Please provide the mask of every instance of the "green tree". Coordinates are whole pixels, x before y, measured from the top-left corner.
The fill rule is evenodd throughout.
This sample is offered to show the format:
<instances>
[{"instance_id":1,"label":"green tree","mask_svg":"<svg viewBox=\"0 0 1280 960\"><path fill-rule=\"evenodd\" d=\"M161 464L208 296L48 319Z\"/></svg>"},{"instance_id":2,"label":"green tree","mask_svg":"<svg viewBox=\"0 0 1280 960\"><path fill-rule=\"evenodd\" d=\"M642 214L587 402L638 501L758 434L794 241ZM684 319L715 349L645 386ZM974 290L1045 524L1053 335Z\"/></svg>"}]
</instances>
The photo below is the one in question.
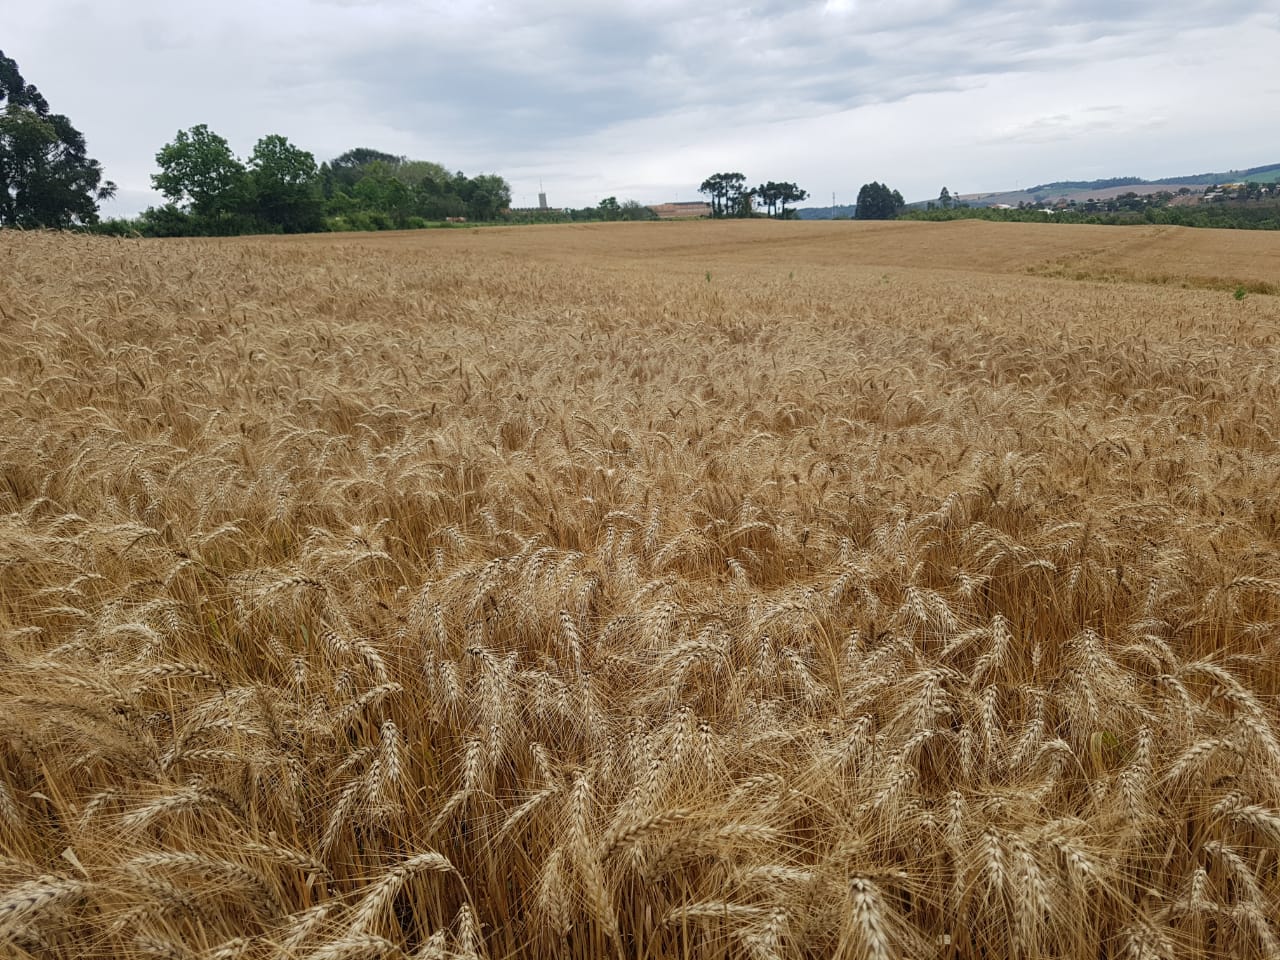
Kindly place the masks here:
<instances>
[{"instance_id":1,"label":"green tree","mask_svg":"<svg viewBox=\"0 0 1280 960\"><path fill-rule=\"evenodd\" d=\"M246 167L233 153L225 139L200 124L187 131L179 131L172 142L162 147L155 157L160 173L152 175L152 185L173 204L191 215L196 232L220 234L241 232L245 229L244 212L249 202L252 185Z\"/></svg>"},{"instance_id":2,"label":"green tree","mask_svg":"<svg viewBox=\"0 0 1280 960\"><path fill-rule=\"evenodd\" d=\"M697 191L707 196L711 209L711 216L714 218L722 216L723 188L722 179L724 174L715 174L703 180Z\"/></svg>"},{"instance_id":3,"label":"green tree","mask_svg":"<svg viewBox=\"0 0 1280 960\"><path fill-rule=\"evenodd\" d=\"M758 185L754 190L755 195L764 207L767 214L771 217L775 215L775 211L779 202L778 185L774 180Z\"/></svg>"},{"instance_id":4,"label":"green tree","mask_svg":"<svg viewBox=\"0 0 1280 960\"><path fill-rule=\"evenodd\" d=\"M399 163L395 164L393 168L393 175L410 187L417 187L427 180L437 183L447 181L450 175L447 169L440 164L429 161L419 160L410 160L401 158Z\"/></svg>"},{"instance_id":5,"label":"green tree","mask_svg":"<svg viewBox=\"0 0 1280 960\"><path fill-rule=\"evenodd\" d=\"M404 162L405 158L366 147L358 147L347 151L328 163L329 171L335 182L340 187L351 188L364 176L370 166L375 163L382 163L386 169L394 171Z\"/></svg>"},{"instance_id":6,"label":"green tree","mask_svg":"<svg viewBox=\"0 0 1280 960\"><path fill-rule=\"evenodd\" d=\"M49 105L34 85L26 84L15 61L0 51L0 174L0 226L64 228L98 222L98 203L115 195L116 184L103 180L100 163L86 156L85 140L65 116L51 113Z\"/></svg>"},{"instance_id":7,"label":"green tree","mask_svg":"<svg viewBox=\"0 0 1280 960\"><path fill-rule=\"evenodd\" d=\"M787 204L792 203L798 203L808 198L808 193L800 188L794 182L781 182L769 181L753 189L753 193L764 206L769 216L773 217L786 218L788 213Z\"/></svg>"},{"instance_id":8,"label":"green tree","mask_svg":"<svg viewBox=\"0 0 1280 960\"><path fill-rule=\"evenodd\" d=\"M269 135L258 140L248 162L255 214L265 223L286 233L314 232L324 229L318 170L313 154L294 146L285 136Z\"/></svg>"},{"instance_id":9,"label":"green tree","mask_svg":"<svg viewBox=\"0 0 1280 960\"><path fill-rule=\"evenodd\" d=\"M881 220L894 219L905 206L904 200L898 191L890 189L887 185L874 181L862 186L858 194L856 204L855 219L866 220Z\"/></svg>"},{"instance_id":10,"label":"green tree","mask_svg":"<svg viewBox=\"0 0 1280 960\"><path fill-rule=\"evenodd\" d=\"M938 199L938 205L943 209L950 209L953 204L953 198L948 188L945 185L941 190Z\"/></svg>"},{"instance_id":11,"label":"green tree","mask_svg":"<svg viewBox=\"0 0 1280 960\"><path fill-rule=\"evenodd\" d=\"M450 176L441 166L442 176L423 175L412 189L414 207L418 215L428 220L442 220L449 217L461 217L467 214L466 204L454 191Z\"/></svg>"},{"instance_id":12,"label":"green tree","mask_svg":"<svg viewBox=\"0 0 1280 960\"><path fill-rule=\"evenodd\" d=\"M715 173L702 182L698 191L709 196L713 217L750 216L750 201L755 192L746 188L746 177L741 172Z\"/></svg>"},{"instance_id":13,"label":"green tree","mask_svg":"<svg viewBox=\"0 0 1280 960\"><path fill-rule=\"evenodd\" d=\"M621 211L620 205L616 197L611 196L603 199L598 205L601 218L607 221L620 219Z\"/></svg>"},{"instance_id":14,"label":"green tree","mask_svg":"<svg viewBox=\"0 0 1280 960\"><path fill-rule=\"evenodd\" d=\"M381 161L374 161L365 167L364 175L357 181L350 195L359 202L357 207L376 215L371 224L374 228L383 229L403 227L407 218L413 214L413 194L409 187L394 176L393 170Z\"/></svg>"},{"instance_id":15,"label":"green tree","mask_svg":"<svg viewBox=\"0 0 1280 960\"><path fill-rule=\"evenodd\" d=\"M623 202L618 211L620 220L643 221L660 219L657 214L652 208L641 204L631 198Z\"/></svg>"},{"instance_id":16,"label":"green tree","mask_svg":"<svg viewBox=\"0 0 1280 960\"><path fill-rule=\"evenodd\" d=\"M467 193L468 215L471 219L482 220L494 220L505 210L510 207L511 199L510 187L505 179L500 176L492 174L484 174L472 178L469 183Z\"/></svg>"},{"instance_id":17,"label":"green tree","mask_svg":"<svg viewBox=\"0 0 1280 960\"><path fill-rule=\"evenodd\" d=\"M786 219L789 213L787 205L803 202L810 195L793 182L782 182L774 185L779 207L779 218Z\"/></svg>"}]
</instances>

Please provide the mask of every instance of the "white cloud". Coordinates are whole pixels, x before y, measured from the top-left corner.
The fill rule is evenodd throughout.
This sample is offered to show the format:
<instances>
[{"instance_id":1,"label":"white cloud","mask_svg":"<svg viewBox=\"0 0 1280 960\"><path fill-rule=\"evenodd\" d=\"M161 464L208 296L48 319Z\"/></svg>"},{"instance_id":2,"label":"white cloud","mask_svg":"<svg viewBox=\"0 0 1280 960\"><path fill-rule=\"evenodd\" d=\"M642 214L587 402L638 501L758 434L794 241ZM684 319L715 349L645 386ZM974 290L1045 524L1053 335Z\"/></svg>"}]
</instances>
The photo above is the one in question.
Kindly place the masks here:
<instances>
[{"instance_id":1,"label":"white cloud","mask_svg":"<svg viewBox=\"0 0 1280 960\"><path fill-rule=\"evenodd\" d=\"M360 144L442 162L452 169L503 172L518 198L532 198L542 178L553 202L582 206L610 193L649 202L692 197L699 181L717 169L740 169L751 179L794 179L825 204L833 191L848 200L866 179L886 180L910 198L933 196L942 184L967 192L1054 179L1136 174L1158 176L1280 161L1271 133L1280 119L1280 97L1247 95L1273 74L1280 27L1273 2L1054 0L1034 4L961 0L739 0L716 7L676 0L449 3L411 0L226 0L218 5L150 0L46 0L6 12L5 50L57 108L72 118L121 190L120 213L146 204L155 151L180 128L206 122L245 154L262 134L283 133L323 159Z\"/></svg>"}]
</instances>

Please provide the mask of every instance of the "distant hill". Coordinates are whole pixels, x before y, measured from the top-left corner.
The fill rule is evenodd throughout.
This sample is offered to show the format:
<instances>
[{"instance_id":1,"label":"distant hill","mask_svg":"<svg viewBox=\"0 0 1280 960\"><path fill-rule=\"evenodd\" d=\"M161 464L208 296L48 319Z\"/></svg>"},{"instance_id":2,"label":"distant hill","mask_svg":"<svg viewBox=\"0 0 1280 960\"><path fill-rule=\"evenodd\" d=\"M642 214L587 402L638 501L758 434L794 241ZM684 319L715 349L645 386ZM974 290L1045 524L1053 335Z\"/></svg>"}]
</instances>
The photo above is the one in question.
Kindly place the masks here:
<instances>
[{"instance_id":1,"label":"distant hill","mask_svg":"<svg viewBox=\"0 0 1280 960\"><path fill-rule=\"evenodd\" d=\"M1032 193L1045 192L1091 190L1103 190L1115 187L1124 187L1147 184L1152 182L1139 177L1119 177L1117 178L1101 179L1089 181L1058 181L1045 184L1041 184L1026 188L1026 192ZM1184 179L1178 182L1188 182Z\"/></svg>"},{"instance_id":2,"label":"distant hill","mask_svg":"<svg viewBox=\"0 0 1280 960\"><path fill-rule=\"evenodd\" d=\"M1178 185L1208 185L1232 182L1246 182L1252 180L1271 182L1280 178L1280 163L1250 168L1149 180L1138 177L1125 177L1087 181L1062 181L1037 185L1026 189L1031 193L1060 191L1103 190L1115 187L1145 185L1159 186Z\"/></svg>"},{"instance_id":3,"label":"distant hill","mask_svg":"<svg viewBox=\"0 0 1280 960\"><path fill-rule=\"evenodd\" d=\"M806 220L852 218L856 210L856 204L819 207L810 207L800 208L796 211L799 219Z\"/></svg>"},{"instance_id":4,"label":"distant hill","mask_svg":"<svg viewBox=\"0 0 1280 960\"><path fill-rule=\"evenodd\" d=\"M1134 176L1110 178L1085 181L1054 181L1023 189L957 195L960 200L975 206L990 206L1000 204L1016 206L1020 203L1035 203L1063 198L1071 200L1104 199L1116 196L1131 190L1140 194L1168 190L1175 192L1182 187L1193 188L1215 184L1237 182L1272 182L1280 180L1280 162L1251 168L1197 174L1149 180ZM833 207L800 207L796 212L801 220L832 219ZM853 204L835 207L835 217L853 217L856 208ZM932 198L910 202L908 207L924 207Z\"/></svg>"}]
</instances>

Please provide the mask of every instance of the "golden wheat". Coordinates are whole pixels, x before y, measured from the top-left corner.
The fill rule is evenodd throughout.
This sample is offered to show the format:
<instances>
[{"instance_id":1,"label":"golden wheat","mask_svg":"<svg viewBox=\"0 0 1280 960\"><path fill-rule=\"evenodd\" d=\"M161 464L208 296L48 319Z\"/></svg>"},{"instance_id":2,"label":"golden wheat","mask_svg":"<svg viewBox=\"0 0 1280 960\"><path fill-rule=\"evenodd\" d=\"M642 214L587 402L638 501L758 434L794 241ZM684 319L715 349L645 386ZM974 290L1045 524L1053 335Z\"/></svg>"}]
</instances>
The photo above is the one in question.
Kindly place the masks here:
<instances>
[{"instance_id":1,"label":"golden wheat","mask_svg":"<svg viewBox=\"0 0 1280 960\"><path fill-rule=\"evenodd\" d=\"M1280 955L1280 414L1280 302L1220 292L1280 283L1277 237L1157 228L1122 231L963 222L954 224L652 224L283 239L151 242L0 232L0 954L34 958L728 958L1269 957Z\"/></svg>"}]
</instances>

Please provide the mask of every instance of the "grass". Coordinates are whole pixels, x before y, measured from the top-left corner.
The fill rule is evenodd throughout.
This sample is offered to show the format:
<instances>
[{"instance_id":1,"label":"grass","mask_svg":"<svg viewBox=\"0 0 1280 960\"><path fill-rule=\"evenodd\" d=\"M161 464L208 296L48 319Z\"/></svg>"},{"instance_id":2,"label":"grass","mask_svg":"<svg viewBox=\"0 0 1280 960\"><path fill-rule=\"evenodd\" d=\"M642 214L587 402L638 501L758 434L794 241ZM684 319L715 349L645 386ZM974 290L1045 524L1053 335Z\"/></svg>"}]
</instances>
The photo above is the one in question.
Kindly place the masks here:
<instances>
[{"instance_id":1,"label":"grass","mask_svg":"<svg viewBox=\"0 0 1280 960\"><path fill-rule=\"evenodd\" d=\"M1007 224L686 223L167 243L0 232L0 909L0 953L37 958L308 958L1265 957L1280 951L1280 620L1279 305L1274 298L1120 280L1101 284L1027 273L1058 262L1098 265L1100 236L1116 268L1277 283L1272 236L1140 229L1125 233Z\"/></svg>"}]
</instances>

